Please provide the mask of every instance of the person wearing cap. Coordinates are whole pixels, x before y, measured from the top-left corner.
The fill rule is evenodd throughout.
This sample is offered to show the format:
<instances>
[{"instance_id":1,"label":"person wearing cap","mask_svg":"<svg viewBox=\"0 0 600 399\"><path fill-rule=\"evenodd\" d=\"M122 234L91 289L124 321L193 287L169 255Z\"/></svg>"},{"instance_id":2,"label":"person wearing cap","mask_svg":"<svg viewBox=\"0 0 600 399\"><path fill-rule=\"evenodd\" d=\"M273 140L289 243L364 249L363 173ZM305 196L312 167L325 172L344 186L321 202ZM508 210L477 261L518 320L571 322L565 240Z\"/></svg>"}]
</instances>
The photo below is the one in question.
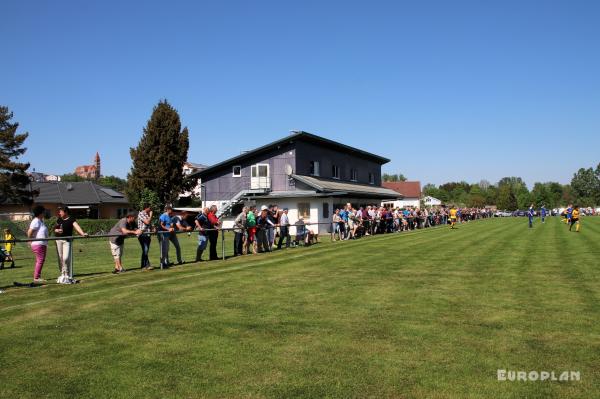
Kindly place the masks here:
<instances>
[{"instance_id":1,"label":"person wearing cap","mask_svg":"<svg viewBox=\"0 0 600 399\"><path fill-rule=\"evenodd\" d=\"M270 226L274 226L273 225L268 216L269 210L267 206L263 205L259 216L257 219L257 230L256 234L257 248L259 253L264 252L270 252L267 232Z\"/></svg>"},{"instance_id":2,"label":"person wearing cap","mask_svg":"<svg viewBox=\"0 0 600 399\"><path fill-rule=\"evenodd\" d=\"M280 234L279 240L278 242L277 249L281 249L284 238L286 242L286 248L289 248L290 245L289 226L288 208L284 208L279 218Z\"/></svg>"},{"instance_id":3,"label":"person wearing cap","mask_svg":"<svg viewBox=\"0 0 600 399\"><path fill-rule=\"evenodd\" d=\"M70 216L70 209L66 206L58 207L58 218L54 228L55 237L72 237L74 229L80 236L88 237L88 234L84 232L74 217ZM58 239L56 243L58 265L59 271L61 274L57 281L59 283L69 283L70 276L71 254L72 240L62 239Z\"/></svg>"}]
</instances>

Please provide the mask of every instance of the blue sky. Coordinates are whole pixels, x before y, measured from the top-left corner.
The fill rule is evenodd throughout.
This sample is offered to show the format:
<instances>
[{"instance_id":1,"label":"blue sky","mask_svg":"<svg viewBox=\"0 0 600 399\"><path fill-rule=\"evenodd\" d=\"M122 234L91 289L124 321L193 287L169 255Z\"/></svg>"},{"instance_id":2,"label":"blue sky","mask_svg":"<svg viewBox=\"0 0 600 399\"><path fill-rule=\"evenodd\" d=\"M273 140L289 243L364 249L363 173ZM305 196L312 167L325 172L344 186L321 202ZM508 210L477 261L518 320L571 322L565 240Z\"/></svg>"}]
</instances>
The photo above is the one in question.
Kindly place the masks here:
<instances>
[{"instance_id":1,"label":"blue sky","mask_svg":"<svg viewBox=\"0 0 600 399\"><path fill-rule=\"evenodd\" d=\"M97 150L103 158L103 173L125 177L131 165L128 148L137 144L154 105L164 97L179 111L183 123L191 130L189 161L211 164L284 136L291 130L309 131L393 159L382 170L427 182L497 180L503 176L518 175L531 185L534 181L568 181L578 168L598 165L600 156L600 1L482 1L298 2L224 1L218 2L148 1L130 2L4 1L2 7L3 60L0 64L0 103L10 107L23 131L29 131L26 158L38 172L69 173L78 165L90 163Z\"/></svg>"}]
</instances>

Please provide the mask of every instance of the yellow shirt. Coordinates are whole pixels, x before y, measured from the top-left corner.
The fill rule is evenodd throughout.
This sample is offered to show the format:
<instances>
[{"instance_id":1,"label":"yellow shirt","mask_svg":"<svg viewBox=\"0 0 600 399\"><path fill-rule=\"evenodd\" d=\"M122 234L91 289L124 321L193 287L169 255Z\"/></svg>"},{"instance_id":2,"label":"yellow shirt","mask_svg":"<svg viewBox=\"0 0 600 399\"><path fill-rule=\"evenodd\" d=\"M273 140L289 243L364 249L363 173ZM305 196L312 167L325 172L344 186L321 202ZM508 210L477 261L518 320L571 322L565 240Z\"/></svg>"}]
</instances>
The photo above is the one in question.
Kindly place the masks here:
<instances>
[{"instance_id":1,"label":"yellow shirt","mask_svg":"<svg viewBox=\"0 0 600 399\"><path fill-rule=\"evenodd\" d=\"M9 240L14 240L14 236L12 234L6 233L4 235L4 240L8 241ZM4 246L6 251L10 253L12 249L12 243L5 243Z\"/></svg>"},{"instance_id":2,"label":"yellow shirt","mask_svg":"<svg viewBox=\"0 0 600 399\"><path fill-rule=\"evenodd\" d=\"M455 209L451 209L450 212L450 217L454 219L457 217L457 212L459 212Z\"/></svg>"},{"instance_id":3,"label":"yellow shirt","mask_svg":"<svg viewBox=\"0 0 600 399\"><path fill-rule=\"evenodd\" d=\"M580 211L578 209L574 209L572 212L572 219L578 219L579 217Z\"/></svg>"}]
</instances>

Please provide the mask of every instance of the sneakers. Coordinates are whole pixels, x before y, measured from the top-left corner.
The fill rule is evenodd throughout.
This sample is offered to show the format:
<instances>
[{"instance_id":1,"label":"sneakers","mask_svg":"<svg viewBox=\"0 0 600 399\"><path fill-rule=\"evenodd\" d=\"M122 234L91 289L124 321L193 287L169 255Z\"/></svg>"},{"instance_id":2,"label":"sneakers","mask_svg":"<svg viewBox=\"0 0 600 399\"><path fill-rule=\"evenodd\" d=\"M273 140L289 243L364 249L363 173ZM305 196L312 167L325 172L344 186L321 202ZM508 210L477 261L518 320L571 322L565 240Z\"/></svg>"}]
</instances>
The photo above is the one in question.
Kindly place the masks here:
<instances>
[{"instance_id":1,"label":"sneakers","mask_svg":"<svg viewBox=\"0 0 600 399\"><path fill-rule=\"evenodd\" d=\"M36 278L32 281L35 283L37 283L42 284L48 282L44 279L40 278Z\"/></svg>"}]
</instances>

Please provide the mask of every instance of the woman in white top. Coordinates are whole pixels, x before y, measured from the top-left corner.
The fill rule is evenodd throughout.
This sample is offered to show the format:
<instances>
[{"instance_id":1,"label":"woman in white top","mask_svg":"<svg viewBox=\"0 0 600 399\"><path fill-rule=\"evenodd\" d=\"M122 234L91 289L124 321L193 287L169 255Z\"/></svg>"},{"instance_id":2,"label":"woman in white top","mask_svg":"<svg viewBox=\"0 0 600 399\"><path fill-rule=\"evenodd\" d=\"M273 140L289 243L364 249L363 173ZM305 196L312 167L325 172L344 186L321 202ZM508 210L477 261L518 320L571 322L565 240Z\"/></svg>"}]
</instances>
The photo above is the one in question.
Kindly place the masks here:
<instances>
[{"instance_id":1,"label":"woman in white top","mask_svg":"<svg viewBox=\"0 0 600 399\"><path fill-rule=\"evenodd\" d=\"M46 282L41 277L41 273L46 256L48 241L44 239L48 239L48 229L43 220L45 215L45 208L39 204L33 210L34 219L31 222L27 234L29 238L41 239L30 243L31 248L36 258L34 273L34 282L39 283Z\"/></svg>"}]
</instances>

